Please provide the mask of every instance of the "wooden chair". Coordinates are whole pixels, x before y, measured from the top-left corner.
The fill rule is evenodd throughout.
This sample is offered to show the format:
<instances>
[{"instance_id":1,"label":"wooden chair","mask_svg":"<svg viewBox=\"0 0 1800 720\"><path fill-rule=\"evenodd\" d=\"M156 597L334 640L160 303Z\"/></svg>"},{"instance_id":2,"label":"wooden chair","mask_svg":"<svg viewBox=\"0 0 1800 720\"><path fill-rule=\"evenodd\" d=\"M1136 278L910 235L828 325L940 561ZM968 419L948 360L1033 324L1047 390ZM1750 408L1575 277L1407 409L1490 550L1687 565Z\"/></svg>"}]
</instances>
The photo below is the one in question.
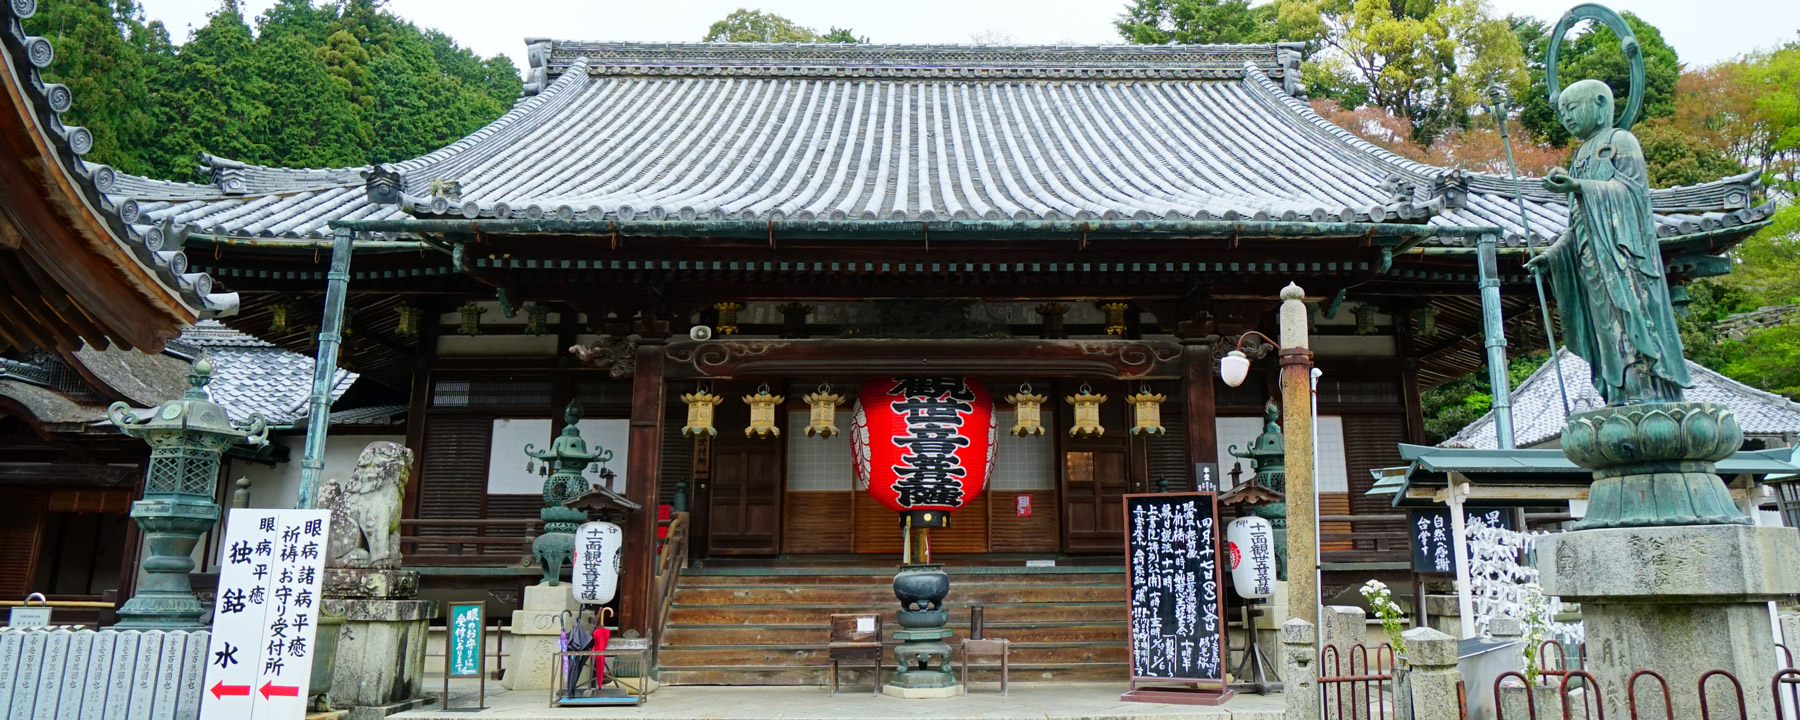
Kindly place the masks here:
<instances>
[{"instance_id":1,"label":"wooden chair","mask_svg":"<svg viewBox=\"0 0 1800 720\"><path fill-rule=\"evenodd\" d=\"M970 682L970 659L971 655L988 656L996 656L1000 658L1002 696L1008 695L1010 640L983 637L985 614L982 605L971 606L970 637L962 642L962 676L966 687Z\"/></svg>"},{"instance_id":2,"label":"wooden chair","mask_svg":"<svg viewBox=\"0 0 1800 720\"><path fill-rule=\"evenodd\" d=\"M873 691L877 695L881 695L882 677L882 633L880 616L875 614L832 614L831 618L831 633L828 647L830 686L832 695L837 693L839 664L843 662L860 663L872 663L875 669Z\"/></svg>"}]
</instances>

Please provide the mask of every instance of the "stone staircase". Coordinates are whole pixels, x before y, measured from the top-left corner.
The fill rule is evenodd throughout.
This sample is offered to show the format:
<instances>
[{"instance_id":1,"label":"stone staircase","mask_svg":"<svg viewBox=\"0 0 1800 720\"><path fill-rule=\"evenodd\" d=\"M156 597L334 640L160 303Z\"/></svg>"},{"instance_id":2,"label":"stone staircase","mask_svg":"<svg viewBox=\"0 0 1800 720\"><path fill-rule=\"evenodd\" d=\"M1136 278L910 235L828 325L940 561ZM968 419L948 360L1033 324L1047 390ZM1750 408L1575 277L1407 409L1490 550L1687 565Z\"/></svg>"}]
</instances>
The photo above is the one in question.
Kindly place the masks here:
<instances>
[{"instance_id":1,"label":"stone staircase","mask_svg":"<svg viewBox=\"0 0 1800 720\"><path fill-rule=\"evenodd\" d=\"M769 569L693 570L681 576L657 658L662 683L676 685L826 685L829 615L839 613L882 613L886 641L891 644L898 605L891 588L892 568ZM985 637L1011 639L1011 678L1016 681L1125 681L1129 660L1125 581L1122 568L1086 567L1033 569L952 567L949 606L954 646L968 635L969 605L985 606ZM866 688L871 681L869 667L840 671L840 684ZM995 660L983 657L972 671L976 682L998 681L999 669L978 666Z\"/></svg>"}]
</instances>

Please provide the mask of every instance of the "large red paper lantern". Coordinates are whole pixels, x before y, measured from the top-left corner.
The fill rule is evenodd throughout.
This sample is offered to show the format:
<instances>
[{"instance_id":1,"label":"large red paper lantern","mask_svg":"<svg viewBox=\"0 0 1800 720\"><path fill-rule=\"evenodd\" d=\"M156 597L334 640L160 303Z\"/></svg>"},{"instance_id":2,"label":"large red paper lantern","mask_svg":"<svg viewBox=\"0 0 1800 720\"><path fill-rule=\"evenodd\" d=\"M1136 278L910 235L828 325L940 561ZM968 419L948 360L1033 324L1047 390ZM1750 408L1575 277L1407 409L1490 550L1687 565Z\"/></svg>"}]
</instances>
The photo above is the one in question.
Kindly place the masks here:
<instances>
[{"instance_id":1,"label":"large red paper lantern","mask_svg":"<svg viewBox=\"0 0 1800 720\"><path fill-rule=\"evenodd\" d=\"M876 379L864 385L854 411L852 435L856 473L871 495L885 506L931 525L941 524L936 520L979 496L984 488L994 461L997 427L990 394L977 382L953 377Z\"/></svg>"}]
</instances>

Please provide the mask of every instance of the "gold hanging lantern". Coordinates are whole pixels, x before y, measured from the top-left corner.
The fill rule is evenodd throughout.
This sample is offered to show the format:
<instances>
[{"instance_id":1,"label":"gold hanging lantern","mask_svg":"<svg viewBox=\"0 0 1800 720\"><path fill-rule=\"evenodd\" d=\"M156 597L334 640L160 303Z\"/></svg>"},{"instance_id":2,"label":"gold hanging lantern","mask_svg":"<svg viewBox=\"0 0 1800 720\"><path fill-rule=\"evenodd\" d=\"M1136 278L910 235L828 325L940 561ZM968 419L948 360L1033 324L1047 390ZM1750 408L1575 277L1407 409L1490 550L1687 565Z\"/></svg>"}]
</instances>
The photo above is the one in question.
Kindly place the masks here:
<instances>
[{"instance_id":1,"label":"gold hanging lantern","mask_svg":"<svg viewBox=\"0 0 1800 720\"><path fill-rule=\"evenodd\" d=\"M724 398L712 394L705 388L698 388L696 392L682 395L682 399L688 406L687 424L682 429L683 437L693 437L697 435L716 435L717 431L714 425L715 408Z\"/></svg>"},{"instance_id":2,"label":"gold hanging lantern","mask_svg":"<svg viewBox=\"0 0 1800 720\"><path fill-rule=\"evenodd\" d=\"M1160 404L1167 399L1165 395L1152 393L1146 385L1138 393L1127 398L1134 408L1135 426L1131 429L1130 434L1152 434L1161 435L1167 433L1160 420Z\"/></svg>"},{"instance_id":3,"label":"gold hanging lantern","mask_svg":"<svg viewBox=\"0 0 1800 720\"><path fill-rule=\"evenodd\" d=\"M1413 314L1416 329L1418 334L1423 337L1434 337L1437 333L1437 327L1436 320L1439 310L1436 306L1426 305L1416 309Z\"/></svg>"},{"instance_id":4,"label":"gold hanging lantern","mask_svg":"<svg viewBox=\"0 0 1800 720\"><path fill-rule=\"evenodd\" d=\"M1100 424L1099 406L1107 400L1107 395L1093 393L1089 385L1083 384L1078 394L1066 397L1066 401L1075 406L1074 426L1068 430L1071 437L1089 438L1102 437L1106 431Z\"/></svg>"},{"instance_id":5,"label":"gold hanging lantern","mask_svg":"<svg viewBox=\"0 0 1800 720\"><path fill-rule=\"evenodd\" d=\"M268 307L270 318L269 333L286 333L291 331L289 320L290 303L284 301L270 303Z\"/></svg>"},{"instance_id":6,"label":"gold hanging lantern","mask_svg":"<svg viewBox=\"0 0 1800 720\"><path fill-rule=\"evenodd\" d=\"M1006 400L1014 404L1015 423L1010 432L1013 436L1022 437L1033 435L1043 435L1046 431L1042 423L1042 405L1048 397L1033 393L1030 384L1023 384L1017 394L1007 396Z\"/></svg>"},{"instance_id":7,"label":"gold hanging lantern","mask_svg":"<svg viewBox=\"0 0 1800 720\"><path fill-rule=\"evenodd\" d=\"M1107 335L1117 335L1122 336L1126 334L1126 310L1131 306L1124 302L1110 302L1099 304L1099 308L1105 312L1105 331Z\"/></svg>"},{"instance_id":8,"label":"gold hanging lantern","mask_svg":"<svg viewBox=\"0 0 1800 720\"><path fill-rule=\"evenodd\" d=\"M1376 321L1377 307L1367 304L1361 304L1353 312L1355 319L1355 334L1361 336L1373 335L1378 333Z\"/></svg>"},{"instance_id":9,"label":"gold hanging lantern","mask_svg":"<svg viewBox=\"0 0 1800 720\"><path fill-rule=\"evenodd\" d=\"M810 422L805 431L806 435L827 438L835 436L839 431L835 424L835 411L844 399L841 395L831 393L830 386L827 384L822 386L815 392L802 397L810 405Z\"/></svg>"},{"instance_id":10,"label":"gold hanging lantern","mask_svg":"<svg viewBox=\"0 0 1800 720\"><path fill-rule=\"evenodd\" d=\"M766 384L759 387L756 394L743 396L743 401L750 405L750 422L745 431L746 437L755 437L760 438L779 437L780 429L776 422L776 409L785 398L771 394Z\"/></svg>"},{"instance_id":11,"label":"gold hanging lantern","mask_svg":"<svg viewBox=\"0 0 1800 720\"><path fill-rule=\"evenodd\" d=\"M475 336L482 334L480 323L481 316L487 312L487 308L475 303L468 303L458 308L461 321L457 332L462 335Z\"/></svg>"},{"instance_id":12,"label":"gold hanging lantern","mask_svg":"<svg viewBox=\"0 0 1800 720\"><path fill-rule=\"evenodd\" d=\"M525 334L535 336L545 335L549 332L548 319L549 306L543 303L533 303L525 308L527 313L527 323L524 329Z\"/></svg>"},{"instance_id":13,"label":"gold hanging lantern","mask_svg":"<svg viewBox=\"0 0 1800 720\"><path fill-rule=\"evenodd\" d=\"M396 306L396 311L398 318L395 332L397 336L408 337L417 336L419 319L421 315L421 308L405 305Z\"/></svg>"},{"instance_id":14,"label":"gold hanging lantern","mask_svg":"<svg viewBox=\"0 0 1800 720\"><path fill-rule=\"evenodd\" d=\"M718 334L723 335L737 334L739 330L737 323L737 314L743 307L743 303L733 302L721 302L714 305L718 315L716 330Z\"/></svg>"}]
</instances>

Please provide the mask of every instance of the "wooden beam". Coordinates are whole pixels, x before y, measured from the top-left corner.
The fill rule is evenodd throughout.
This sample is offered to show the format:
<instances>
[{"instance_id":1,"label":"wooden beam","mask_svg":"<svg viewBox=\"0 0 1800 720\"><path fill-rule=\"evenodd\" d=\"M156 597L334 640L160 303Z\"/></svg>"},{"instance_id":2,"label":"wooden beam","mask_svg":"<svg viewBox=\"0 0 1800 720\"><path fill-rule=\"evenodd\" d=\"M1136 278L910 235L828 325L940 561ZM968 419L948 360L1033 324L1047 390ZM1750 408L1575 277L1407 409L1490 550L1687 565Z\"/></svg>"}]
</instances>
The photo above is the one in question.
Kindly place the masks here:
<instances>
[{"instance_id":1,"label":"wooden beam","mask_svg":"<svg viewBox=\"0 0 1800 720\"><path fill-rule=\"evenodd\" d=\"M1180 487L1192 488L1199 478L1193 474L1197 463L1218 463L1215 394L1215 378L1211 344L1198 342L1184 345L1185 372L1183 382L1184 408L1189 480Z\"/></svg>"},{"instance_id":2,"label":"wooden beam","mask_svg":"<svg viewBox=\"0 0 1800 720\"><path fill-rule=\"evenodd\" d=\"M953 367L960 374L978 375L1093 377L1144 379L1173 379L1182 377L1182 347L1163 341L1001 339L937 340L834 339L722 340L697 341L679 340L666 345L670 377L694 378L792 375L856 377L937 373Z\"/></svg>"},{"instance_id":3,"label":"wooden beam","mask_svg":"<svg viewBox=\"0 0 1800 720\"><path fill-rule=\"evenodd\" d=\"M621 580L620 611L620 630L637 630L641 637L648 637L661 599L654 597L657 554L656 530L660 499L659 495L663 414L666 402L664 373L665 355L662 343L654 339L643 339L636 350L628 443L629 451L626 474L626 496L642 505L642 509L629 515L626 521L623 576Z\"/></svg>"}]
</instances>

